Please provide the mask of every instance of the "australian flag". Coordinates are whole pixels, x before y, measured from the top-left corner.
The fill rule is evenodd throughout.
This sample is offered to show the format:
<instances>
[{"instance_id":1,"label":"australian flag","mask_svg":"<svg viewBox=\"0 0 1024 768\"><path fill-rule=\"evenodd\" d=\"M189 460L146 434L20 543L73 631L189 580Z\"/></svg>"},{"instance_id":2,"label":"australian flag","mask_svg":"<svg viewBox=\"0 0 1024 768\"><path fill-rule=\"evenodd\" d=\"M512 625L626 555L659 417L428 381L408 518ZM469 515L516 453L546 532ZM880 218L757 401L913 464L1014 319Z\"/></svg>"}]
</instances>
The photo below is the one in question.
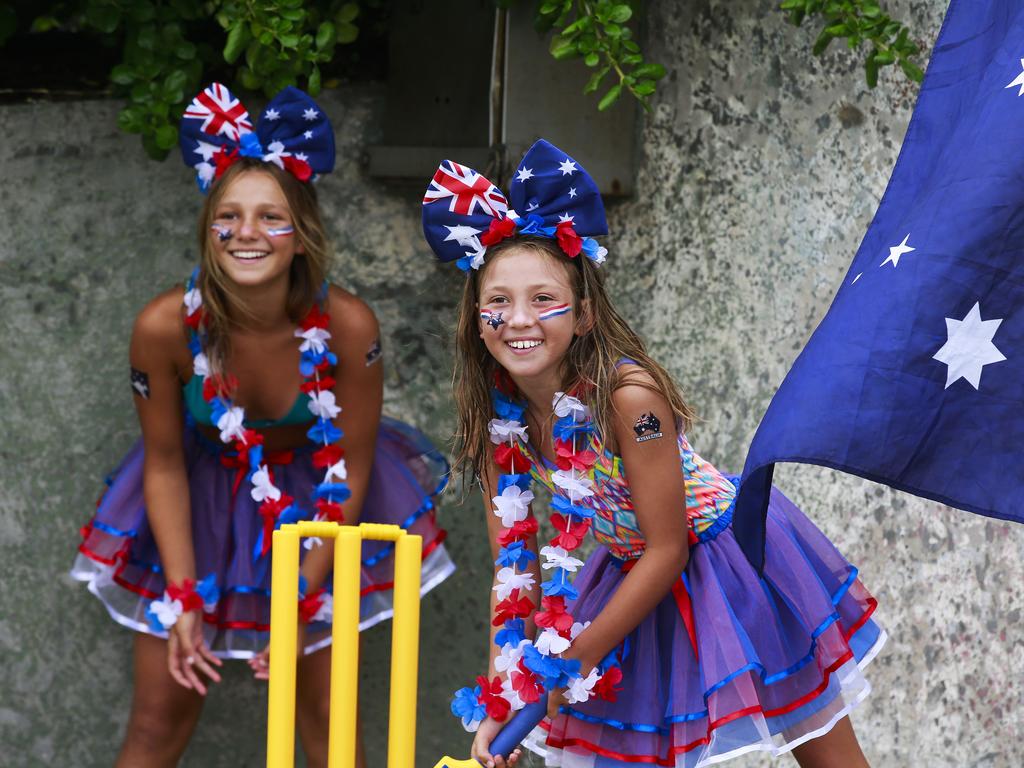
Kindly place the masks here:
<instances>
[{"instance_id":1,"label":"australian flag","mask_svg":"<svg viewBox=\"0 0 1024 768\"><path fill-rule=\"evenodd\" d=\"M828 466L962 509L997 518L1024 522L1024 6L1020 0L953 1L947 13L893 174L873 221L830 308L770 404L748 453L733 524L743 549L756 566L763 564L765 510L775 462L802 462Z\"/></svg>"}]
</instances>

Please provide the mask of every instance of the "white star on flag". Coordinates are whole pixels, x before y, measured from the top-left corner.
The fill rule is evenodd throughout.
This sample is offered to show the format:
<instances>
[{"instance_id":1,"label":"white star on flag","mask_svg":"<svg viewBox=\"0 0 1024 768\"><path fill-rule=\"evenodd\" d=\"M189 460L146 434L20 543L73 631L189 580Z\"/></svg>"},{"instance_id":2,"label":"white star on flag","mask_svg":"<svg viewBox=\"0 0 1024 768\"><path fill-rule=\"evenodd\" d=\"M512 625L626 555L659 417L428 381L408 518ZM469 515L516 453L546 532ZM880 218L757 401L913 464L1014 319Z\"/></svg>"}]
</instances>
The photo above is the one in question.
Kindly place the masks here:
<instances>
[{"instance_id":1,"label":"white star on flag","mask_svg":"<svg viewBox=\"0 0 1024 768\"><path fill-rule=\"evenodd\" d=\"M577 192L575 187L571 187L569 190L568 194L570 198L574 198L577 196Z\"/></svg>"},{"instance_id":2,"label":"white star on flag","mask_svg":"<svg viewBox=\"0 0 1024 768\"><path fill-rule=\"evenodd\" d=\"M215 153L218 151L219 147L202 141L197 140L197 146L194 151L197 154L201 155L205 161L210 161Z\"/></svg>"},{"instance_id":3,"label":"white star on flag","mask_svg":"<svg viewBox=\"0 0 1024 768\"><path fill-rule=\"evenodd\" d=\"M559 223L566 222L573 223L574 217L565 213L564 213L559 216Z\"/></svg>"},{"instance_id":4,"label":"white star on flag","mask_svg":"<svg viewBox=\"0 0 1024 768\"><path fill-rule=\"evenodd\" d=\"M298 159L303 161L304 162L308 161L308 157L309 156L304 153L296 153L295 156Z\"/></svg>"},{"instance_id":5,"label":"white star on flag","mask_svg":"<svg viewBox=\"0 0 1024 768\"><path fill-rule=\"evenodd\" d=\"M268 109L264 115L265 119L271 121L275 121L280 118L280 113L275 109Z\"/></svg>"},{"instance_id":6,"label":"white star on flag","mask_svg":"<svg viewBox=\"0 0 1024 768\"><path fill-rule=\"evenodd\" d=\"M883 266L891 261L895 269L898 265L901 255L917 250L913 247L908 246L909 232L899 245L889 247L889 255L879 266Z\"/></svg>"},{"instance_id":7,"label":"white star on flag","mask_svg":"<svg viewBox=\"0 0 1024 768\"><path fill-rule=\"evenodd\" d=\"M475 247L478 243L477 235L483 231L464 225L459 225L455 226L445 225L449 232L448 236L445 238L445 242L455 240L460 245L468 247Z\"/></svg>"},{"instance_id":8,"label":"white star on flag","mask_svg":"<svg viewBox=\"0 0 1024 768\"><path fill-rule=\"evenodd\" d=\"M961 378L965 378L977 391L979 387L983 367L989 364L1003 361L1007 359L991 341L1003 319L994 319L983 321L980 314L980 304L977 302L962 320L945 318L947 329L947 341L932 358L948 365L945 389Z\"/></svg>"},{"instance_id":9,"label":"white star on flag","mask_svg":"<svg viewBox=\"0 0 1024 768\"><path fill-rule=\"evenodd\" d=\"M516 181L524 182L529 179L533 177L532 169L526 168L525 167L518 170L517 173Z\"/></svg>"},{"instance_id":10,"label":"white star on flag","mask_svg":"<svg viewBox=\"0 0 1024 768\"><path fill-rule=\"evenodd\" d=\"M313 132L308 130L303 133L304 138L308 140L313 138Z\"/></svg>"},{"instance_id":11,"label":"white star on flag","mask_svg":"<svg viewBox=\"0 0 1024 768\"><path fill-rule=\"evenodd\" d=\"M306 108L303 113L303 118L308 121L316 120L319 114L316 110L311 108Z\"/></svg>"},{"instance_id":12,"label":"white star on flag","mask_svg":"<svg viewBox=\"0 0 1024 768\"><path fill-rule=\"evenodd\" d=\"M527 208L527 212L530 212L539 208L539 205L535 199L528 202Z\"/></svg>"},{"instance_id":13,"label":"white star on flag","mask_svg":"<svg viewBox=\"0 0 1024 768\"><path fill-rule=\"evenodd\" d=\"M1021 59L1022 72L1017 77L1014 81L1005 86L1005 88L1010 88L1018 86L1021 88L1018 93L1018 97L1024 95L1024 59Z\"/></svg>"},{"instance_id":14,"label":"white star on flag","mask_svg":"<svg viewBox=\"0 0 1024 768\"><path fill-rule=\"evenodd\" d=\"M567 158L559 165L559 169L563 175L571 175L577 170L576 166L574 162Z\"/></svg>"}]
</instances>

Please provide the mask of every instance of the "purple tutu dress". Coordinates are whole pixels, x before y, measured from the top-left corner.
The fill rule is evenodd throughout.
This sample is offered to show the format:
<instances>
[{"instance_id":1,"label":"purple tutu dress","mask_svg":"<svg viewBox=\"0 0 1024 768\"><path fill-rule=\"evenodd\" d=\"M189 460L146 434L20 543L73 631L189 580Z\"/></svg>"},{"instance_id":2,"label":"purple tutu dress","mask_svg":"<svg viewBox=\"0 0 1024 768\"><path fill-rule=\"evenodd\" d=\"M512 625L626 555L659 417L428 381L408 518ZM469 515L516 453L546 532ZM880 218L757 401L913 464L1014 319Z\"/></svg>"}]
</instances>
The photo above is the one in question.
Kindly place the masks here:
<instances>
[{"instance_id":1,"label":"purple tutu dress","mask_svg":"<svg viewBox=\"0 0 1024 768\"><path fill-rule=\"evenodd\" d=\"M726 477L694 453L683 435L679 442L686 487L685 511L689 520L691 548L689 562L672 591L617 649L623 678L615 701L596 699L563 708L553 722L543 722L524 743L546 759L546 764L568 768L620 768L635 764L695 768L715 764L744 753L759 750L779 754L826 732L868 695L870 687L861 671L885 643L885 632L870 618L877 604L858 579L857 570L784 495L773 489L767 520L767 557L763 576L758 575L739 548L730 525L737 479ZM595 495L586 500L595 510L592 529L602 546L589 558L574 584L580 595L570 610L578 622L592 621L612 596L645 547L634 513L629 486L620 461L597 445L599 459L594 469ZM551 466L535 454L533 475L551 489Z\"/></svg>"},{"instance_id":2,"label":"purple tutu dress","mask_svg":"<svg viewBox=\"0 0 1024 768\"><path fill-rule=\"evenodd\" d=\"M249 658L263 649L269 641L271 552L261 556L258 543L263 524L245 479L233 465L224 445L207 439L193 427L186 427L184 443L189 486L197 577L214 573L221 595L213 613L203 613L205 641L215 654L224 658ZM140 439L115 470L91 520L81 530L82 540L70 575L86 583L116 622L134 630L166 637L166 632L154 632L144 615L150 601L163 595L165 584L158 551L147 520L143 494L143 447ZM448 578L455 568L443 545L445 531L437 526L433 499L446 484L448 464L422 433L401 422L384 417L380 425L372 471L359 522L395 524L423 537L422 595ZM363 541L361 629L392 616L393 542ZM279 488L305 509L312 510L311 492L324 473L313 466L311 445L293 451L264 455ZM330 622L314 621L308 625L305 652L311 652L330 644ZM332 581L329 575L324 585L330 591Z\"/></svg>"}]
</instances>

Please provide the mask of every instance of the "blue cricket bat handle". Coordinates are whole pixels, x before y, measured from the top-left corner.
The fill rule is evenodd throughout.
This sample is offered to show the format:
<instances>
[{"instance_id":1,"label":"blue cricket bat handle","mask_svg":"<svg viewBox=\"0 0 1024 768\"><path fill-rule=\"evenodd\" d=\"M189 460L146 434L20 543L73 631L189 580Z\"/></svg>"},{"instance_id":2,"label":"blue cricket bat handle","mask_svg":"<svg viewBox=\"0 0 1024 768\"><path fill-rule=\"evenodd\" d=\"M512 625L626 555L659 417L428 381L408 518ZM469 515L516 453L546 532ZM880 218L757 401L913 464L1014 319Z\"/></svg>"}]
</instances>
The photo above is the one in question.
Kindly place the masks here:
<instances>
[{"instance_id":1,"label":"blue cricket bat handle","mask_svg":"<svg viewBox=\"0 0 1024 768\"><path fill-rule=\"evenodd\" d=\"M489 748L491 754L507 757L546 715L547 707L547 696L543 696L540 701L527 705L514 716L504 727L495 738Z\"/></svg>"}]
</instances>

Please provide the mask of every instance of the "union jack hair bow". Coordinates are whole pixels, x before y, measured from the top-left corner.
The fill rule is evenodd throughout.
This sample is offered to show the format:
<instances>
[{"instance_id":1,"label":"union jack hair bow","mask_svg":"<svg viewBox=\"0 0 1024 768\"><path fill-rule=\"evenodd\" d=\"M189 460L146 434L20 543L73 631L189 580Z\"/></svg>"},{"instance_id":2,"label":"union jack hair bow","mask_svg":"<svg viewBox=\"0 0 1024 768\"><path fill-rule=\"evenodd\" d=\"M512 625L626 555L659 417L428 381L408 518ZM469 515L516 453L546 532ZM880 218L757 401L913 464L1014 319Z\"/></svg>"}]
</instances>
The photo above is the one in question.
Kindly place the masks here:
<instances>
[{"instance_id":1,"label":"union jack hair bow","mask_svg":"<svg viewBox=\"0 0 1024 768\"><path fill-rule=\"evenodd\" d=\"M423 197L423 225L425 237L440 261L453 262L465 272L481 267L488 247L516 234L540 236L555 239L567 256L574 258L582 254L597 264L604 262L607 252L592 236L608 234L603 203L595 182L575 160L542 138L531 147L517 166L507 199L495 185L473 169L450 160L442 161Z\"/></svg>"},{"instance_id":2,"label":"union jack hair bow","mask_svg":"<svg viewBox=\"0 0 1024 768\"><path fill-rule=\"evenodd\" d=\"M179 130L179 140L183 161L197 170L197 184L203 193L233 163L241 157L253 157L273 163L302 181L308 181L317 175L332 172L335 160L335 147L333 129L320 107L303 91L289 86L278 93L268 104L255 128L246 109L226 86L213 82L197 95L183 114Z\"/></svg>"}]
</instances>

